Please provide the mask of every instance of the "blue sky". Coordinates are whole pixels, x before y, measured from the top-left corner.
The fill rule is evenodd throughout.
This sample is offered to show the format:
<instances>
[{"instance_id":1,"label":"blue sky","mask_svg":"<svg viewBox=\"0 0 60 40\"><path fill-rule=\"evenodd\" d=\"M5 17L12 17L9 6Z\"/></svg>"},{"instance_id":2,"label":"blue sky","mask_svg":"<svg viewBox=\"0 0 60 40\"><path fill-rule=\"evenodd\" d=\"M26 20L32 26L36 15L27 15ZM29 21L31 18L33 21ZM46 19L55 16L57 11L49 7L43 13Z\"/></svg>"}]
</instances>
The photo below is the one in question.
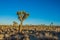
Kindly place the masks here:
<instances>
[{"instance_id":1,"label":"blue sky","mask_svg":"<svg viewBox=\"0 0 60 40\"><path fill-rule=\"evenodd\" d=\"M17 11L25 11L31 15L25 20L23 24L38 24L36 25L40 24L44 24L49 25L52 21L54 24L55 25L60 25L60 0L0 0L0 24L12 24L13 22L14 21L15 21L19 23L20 23L18 19L18 16L16 15Z\"/></svg>"}]
</instances>

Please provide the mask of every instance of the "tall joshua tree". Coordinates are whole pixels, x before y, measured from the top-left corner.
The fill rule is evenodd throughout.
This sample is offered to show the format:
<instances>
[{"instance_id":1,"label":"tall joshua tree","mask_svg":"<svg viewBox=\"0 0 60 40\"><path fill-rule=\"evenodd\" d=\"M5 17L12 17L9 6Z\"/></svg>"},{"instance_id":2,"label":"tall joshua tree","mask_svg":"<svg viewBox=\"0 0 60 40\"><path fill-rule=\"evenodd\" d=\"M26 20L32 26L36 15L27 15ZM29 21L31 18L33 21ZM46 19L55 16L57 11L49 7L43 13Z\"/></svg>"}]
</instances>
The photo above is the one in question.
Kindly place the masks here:
<instances>
[{"instance_id":1,"label":"tall joshua tree","mask_svg":"<svg viewBox=\"0 0 60 40\"><path fill-rule=\"evenodd\" d=\"M18 18L19 19L21 23L20 22L19 29L21 33L22 30L22 24L25 19L30 15L28 14L24 11L19 11L21 12L17 12Z\"/></svg>"}]
</instances>

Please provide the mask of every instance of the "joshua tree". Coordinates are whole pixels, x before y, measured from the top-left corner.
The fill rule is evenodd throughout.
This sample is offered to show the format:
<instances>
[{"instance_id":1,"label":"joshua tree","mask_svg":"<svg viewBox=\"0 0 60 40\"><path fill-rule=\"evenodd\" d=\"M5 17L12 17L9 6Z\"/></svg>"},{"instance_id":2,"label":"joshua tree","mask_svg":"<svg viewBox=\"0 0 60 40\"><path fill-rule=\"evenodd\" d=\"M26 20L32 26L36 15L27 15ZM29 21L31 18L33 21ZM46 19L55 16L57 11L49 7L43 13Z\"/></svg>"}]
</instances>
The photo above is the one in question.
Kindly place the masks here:
<instances>
[{"instance_id":1,"label":"joshua tree","mask_svg":"<svg viewBox=\"0 0 60 40\"><path fill-rule=\"evenodd\" d=\"M53 26L53 22L52 21L50 25Z\"/></svg>"},{"instance_id":2,"label":"joshua tree","mask_svg":"<svg viewBox=\"0 0 60 40\"><path fill-rule=\"evenodd\" d=\"M14 21L13 22L13 27L19 26L18 25L18 23Z\"/></svg>"},{"instance_id":3,"label":"joshua tree","mask_svg":"<svg viewBox=\"0 0 60 40\"><path fill-rule=\"evenodd\" d=\"M17 12L18 18L19 19L21 23L20 22L19 29L21 33L22 30L22 24L25 19L30 15L23 11L19 11L21 12Z\"/></svg>"}]
</instances>

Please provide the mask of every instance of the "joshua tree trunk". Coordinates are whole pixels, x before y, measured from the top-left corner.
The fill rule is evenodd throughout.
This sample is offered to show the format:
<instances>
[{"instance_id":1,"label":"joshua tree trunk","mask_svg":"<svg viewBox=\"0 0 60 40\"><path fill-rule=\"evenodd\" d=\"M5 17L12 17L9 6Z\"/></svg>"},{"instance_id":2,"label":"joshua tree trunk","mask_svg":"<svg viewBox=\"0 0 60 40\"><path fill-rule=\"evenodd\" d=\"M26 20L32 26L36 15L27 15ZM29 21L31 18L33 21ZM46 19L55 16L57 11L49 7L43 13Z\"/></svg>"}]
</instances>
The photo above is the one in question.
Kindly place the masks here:
<instances>
[{"instance_id":1,"label":"joshua tree trunk","mask_svg":"<svg viewBox=\"0 0 60 40\"><path fill-rule=\"evenodd\" d=\"M19 29L20 32L20 24L18 29Z\"/></svg>"},{"instance_id":2,"label":"joshua tree trunk","mask_svg":"<svg viewBox=\"0 0 60 40\"><path fill-rule=\"evenodd\" d=\"M22 22L24 21L21 21L20 28L20 32L22 32Z\"/></svg>"}]
</instances>

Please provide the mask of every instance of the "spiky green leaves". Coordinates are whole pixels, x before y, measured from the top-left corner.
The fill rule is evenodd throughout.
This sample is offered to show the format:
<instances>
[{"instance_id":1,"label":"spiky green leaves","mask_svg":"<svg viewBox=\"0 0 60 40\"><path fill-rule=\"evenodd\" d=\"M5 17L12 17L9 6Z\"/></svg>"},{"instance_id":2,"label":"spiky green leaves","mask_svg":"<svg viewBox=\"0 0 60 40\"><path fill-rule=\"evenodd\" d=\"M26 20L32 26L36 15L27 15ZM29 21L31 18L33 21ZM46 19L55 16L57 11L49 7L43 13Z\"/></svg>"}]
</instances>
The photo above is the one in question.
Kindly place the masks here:
<instances>
[{"instance_id":1,"label":"spiky green leaves","mask_svg":"<svg viewBox=\"0 0 60 40\"><path fill-rule=\"evenodd\" d=\"M18 18L20 21L23 21L30 15L23 11L19 12L17 12Z\"/></svg>"}]
</instances>

